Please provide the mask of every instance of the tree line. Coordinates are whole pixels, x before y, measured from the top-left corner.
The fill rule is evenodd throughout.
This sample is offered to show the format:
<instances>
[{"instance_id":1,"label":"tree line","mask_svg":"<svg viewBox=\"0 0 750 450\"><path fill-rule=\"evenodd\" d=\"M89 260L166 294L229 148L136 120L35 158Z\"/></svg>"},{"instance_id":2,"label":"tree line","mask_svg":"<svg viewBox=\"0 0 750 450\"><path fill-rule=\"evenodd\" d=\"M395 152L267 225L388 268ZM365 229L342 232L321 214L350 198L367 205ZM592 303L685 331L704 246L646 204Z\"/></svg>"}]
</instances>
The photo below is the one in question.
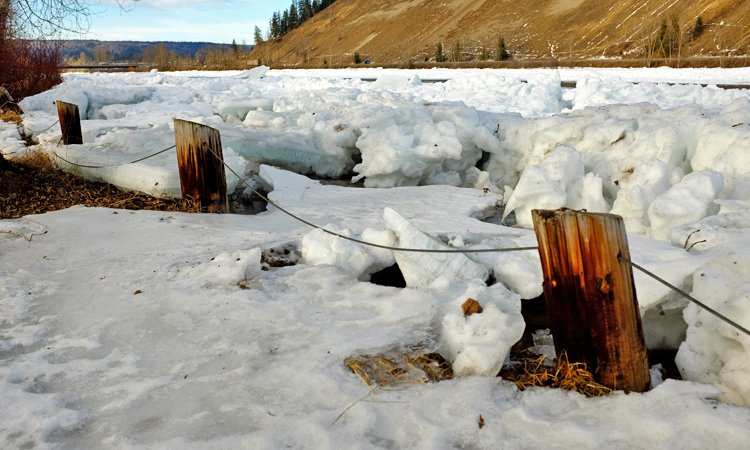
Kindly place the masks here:
<instances>
[{"instance_id":1,"label":"tree line","mask_svg":"<svg viewBox=\"0 0 750 450\"><path fill-rule=\"evenodd\" d=\"M268 37L272 39L278 39L297 27L335 2L335 0L292 0L290 7L282 11L274 12L269 22L269 28ZM260 35L260 30L256 27L255 39L257 44L262 43L262 35Z\"/></svg>"}]
</instances>

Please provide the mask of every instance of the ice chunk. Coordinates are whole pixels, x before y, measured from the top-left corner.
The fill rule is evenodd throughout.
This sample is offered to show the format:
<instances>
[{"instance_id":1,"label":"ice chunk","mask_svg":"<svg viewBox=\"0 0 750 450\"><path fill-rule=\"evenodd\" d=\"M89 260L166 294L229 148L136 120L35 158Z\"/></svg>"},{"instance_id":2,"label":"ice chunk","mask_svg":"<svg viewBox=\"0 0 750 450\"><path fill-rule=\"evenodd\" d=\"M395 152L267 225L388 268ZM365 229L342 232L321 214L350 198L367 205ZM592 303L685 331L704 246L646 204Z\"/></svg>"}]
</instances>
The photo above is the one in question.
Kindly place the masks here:
<instances>
[{"instance_id":1,"label":"ice chunk","mask_svg":"<svg viewBox=\"0 0 750 450\"><path fill-rule=\"evenodd\" d=\"M459 376L477 375L496 376L509 353L511 347L522 337L525 325L521 312L521 302L519 297L499 284L488 288L483 285L471 284L464 293L458 296L447 305L448 309L442 320L440 335L441 352L451 360L454 373ZM483 312L465 316L461 306L469 297L477 300L482 306Z\"/></svg>"},{"instance_id":2,"label":"ice chunk","mask_svg":"<svg viewBox=\"0 0 750 450\"><path fill-rule=\"evenodd\" d=\"M0 154L7 155L21 154L25 153L26 147L24 141L22 140L17 127L15 124L2 121L0 121Z\"/></svg>"},{"instance_id":3,"label":"ice chunk","mask_svg":"<svg viewBox=\"0 0 750 450\"><path fill-rule=\"evenodd\" d=\"M721 173L710 170L705 170L688 174L677 184L664 193L658 196L649 207L647 211L651 227L651 237L658 239L666 239L668 233L671 228L699 220L718 211L718 205L714 205L713 202L724 188L724 179Z\"/></svg>"},{"instance_id":4,"label":"ice chunk","mask_svg":"<svg viewBox=\"0 0 750 450\"><path fill-rule=\"evenodd\" d=\"M186 277L196 279L205 286L210 286L233 285L243 281L251 280L259 275L261 271L261 248L254 248L249 250L239 250L232 252L223 252L213 258L208 262L203 263L184 271Z\"/></svg>"},{"instance_id":5,"label":"ice chunk","mask_svg":"<svg viewBox=\"0 0 750 450\"><path fill-rule=\"evenodd\" d=\"M533 299L542 294L543 286L543 277L539 255L538 251L519 251L515 252L481 253L466 254L472 260L490 268L495 279L525 299ZM478 244L471 247L482 248L510 248L518 246L509 239L495 238L485 240Z\"/></svg>"},{"instance_id":6,"label":"ice chunk","mask_svg":"<svg viewBox=\"0 0 750 450\"><path fill-rule=\"evenodd\" d=\"M371 274L390 266L395 263L392 252L374 247L370 247L335 236L320 229L315 229L305 235L302 239L302 256L304 263L312 265L327 264L336 266L362 280L367 280ZM367 229L360 236L355 236L350 229L339 229L330 223L324 228L349 237L355 237L365 241L381 245L393 245L395 238L391 232L379 230Z\"/></svg>"},{"instance_id":7,"label":"ice chunk","mask_svg":"<svg viewBox=\"0 0 750 450\"><path fill-rule=\"evenodd\" d=\"M269 67L265 66L259 66L251 69L245 70L235 75L234 74L234 78L246 80L257 79L263 78L270 69Z\"/></svg>"},{"instance_id":8,"label":"ice chunk","mask_svg":"<svg viewBox=\"0 0 750 450\"><path fill-rule=\"evenodd\" d=\"M628 232L644 235L648 233L648 226L646 213L653 200L669 188L670 168L665 162L658 160L651 160L641 164L626 173L618 182L620 189L614 202L611 213L622 216Z\"/></svg>"},{"instance_id":9,"label":"ice chunk","mask_svg":"<svg viewBox=\"0 0 750 450\"><path fill-rule=\"evenodd\" d=\"M562 145L555 148L553 152L539 164L529 167L524 173L507 202L503 219L514 211L517 224L523 228L533 228L531 209L557 209L563 207L578 209L586 208L590 203L595 210L604 209L606 204L603 198L601 188L601 181L595 176L584 177L584 165L579 153L572 147Z\"/></svg>"},{"instance_id":10,"label":"ice chunk","mask_svg":"<svg viewBox=\"0 0 750 450\"><path fill-rule=\"evenodd\" d=\"M686 340L680 347L675 360L682 376L687 380L713 384L724 390L723 400L750 406L750 337L694 304L690 304L684 311L684 318L688 325ZM719 258L699 269L693 277L694 286L692 295L715 310L747 328L750 328L750 281L747 277L747 268L750 263L750 256L734 254Z\"/></svg>"},{"instance_id":11,"label":"ice chunk","mask_svg":"<svg viewBox=\"0 0 750 450\"><path fill-rule=\"evenodd\" d=\"M425 287L439 277L446 276L452 279L463 280L479 280L483 281L488 278L489 272L487 268L472 261L463 254L441 253L395 252L395 257L408 287ZM389 208L385 208L383 216L388 229L396 234L398 247L426 249L430 250L451 249L449 247L422 232L393 210Z\"/></svg>"}]
</instances>

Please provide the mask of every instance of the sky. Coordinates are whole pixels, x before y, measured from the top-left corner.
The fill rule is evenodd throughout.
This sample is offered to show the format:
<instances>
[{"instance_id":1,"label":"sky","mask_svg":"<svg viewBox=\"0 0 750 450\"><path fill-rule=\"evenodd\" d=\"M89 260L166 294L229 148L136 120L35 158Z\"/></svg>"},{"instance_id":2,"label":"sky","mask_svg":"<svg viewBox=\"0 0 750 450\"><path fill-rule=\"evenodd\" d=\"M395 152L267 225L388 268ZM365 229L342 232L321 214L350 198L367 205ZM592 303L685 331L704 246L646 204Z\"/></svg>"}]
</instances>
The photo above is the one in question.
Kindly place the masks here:
<instances>
[{"instance_id":1,"label":"sky","mask_svg":"<svg viewBox=\"0 0 750 450\"><path fill-rule=\"evenodd\" d=\"M90 30L81 38L104 40L173 41L202 41L220 43L230 43L234 40L239 43L253 44L254 26L259 26L265 35L268 29L268 23L274 11L280 11L289 7L291 0L257 0L253 1L233 0L122 0L123 8L114 0L102 0L101 4L91 7L96 12L90 18Z\"/></svg>"}]
</instances>

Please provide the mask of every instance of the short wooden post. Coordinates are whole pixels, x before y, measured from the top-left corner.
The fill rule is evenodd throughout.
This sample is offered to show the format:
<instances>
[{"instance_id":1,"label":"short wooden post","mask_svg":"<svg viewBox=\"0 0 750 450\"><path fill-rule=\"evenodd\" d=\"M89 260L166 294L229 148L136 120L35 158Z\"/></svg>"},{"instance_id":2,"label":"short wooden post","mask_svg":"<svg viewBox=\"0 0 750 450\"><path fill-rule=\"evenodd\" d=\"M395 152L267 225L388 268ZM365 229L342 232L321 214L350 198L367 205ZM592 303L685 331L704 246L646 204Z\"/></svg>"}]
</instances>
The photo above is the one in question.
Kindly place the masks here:
<instances>
[{"instance_id":1,"label":"short wooden post","mask_svg":"<svg viewBox=\"0 0 750 450\"><path fill-rule=\"evenodd\" d=\"M229 212L229 206L220 134L218 130L198 123L183 120L175 119L174 124L180 181L183 201L199 201L203 210L211 212L225 213Z\"/></svg>"},{"instance_id":2,"label":"short wooden post","mask_svg":"<svg viewBox=\"0 0 750 450\"><path fill-rule=\"evenodd\" d=\"M618 255L630 258L624 223L621 217L610 214L589 213L564 209L556 211L533 210L532 214L539 247L544 278L544 292L550 318L550 327L558 354L566 350L570 361L585 361L599 383L616 390L643 392L651 388L649 368L631 266L619 259Z\"/></svg>"},{"instance_id":3,"label":"short wooden post","mask_svg":"<svg viewBox=\"0 0 750 450\"><path fill-rule=\"evenodd\" d=\"M58 114L62 135L62 141L64 145L75 144L83 144L81 125L79 111L79 109L77 105L57 100L56 102Z\"/></svg>"}]
</instances>

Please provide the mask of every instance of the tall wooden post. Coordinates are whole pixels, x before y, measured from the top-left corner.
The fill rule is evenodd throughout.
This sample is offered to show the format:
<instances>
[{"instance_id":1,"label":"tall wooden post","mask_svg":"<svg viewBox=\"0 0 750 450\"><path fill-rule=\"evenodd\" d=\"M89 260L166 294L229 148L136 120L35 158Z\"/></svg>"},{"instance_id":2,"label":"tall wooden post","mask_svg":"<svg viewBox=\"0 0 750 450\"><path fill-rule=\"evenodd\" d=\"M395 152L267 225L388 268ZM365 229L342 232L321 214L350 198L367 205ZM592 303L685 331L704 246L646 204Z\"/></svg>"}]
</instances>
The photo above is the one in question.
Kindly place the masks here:
<instances>
[{"instance_id":1,"label":"tall wooden post","mask_svg":"<svg viewBox=\"0 0 750 450\"><path fill-rule=\"evenodd\" d=\"M57 100L56 103L58 112L58 116L62 134L62 140L64 145L75 144L83 144L81 125L80 120L79 109L77 105Z\"/></svg>"},{"instance_id":2,"label":"tall wooden post","mask_svg":"<svg viewBox=\"0 0 750 450\"><path fill-rule=\"evenodd\" d=\"M180 181L183 201L189 200L200 201L201 209L206 211L224 213L229 212L229 206L220 134L218 130L198 123L175 119L174 124Z\"/></svg>"},{"instance_id":3,"label":"tall wooden post","mask_svg":"<svg viewBox=\"0 0 750 450\"><path fill-rule=\"evenodd\" d=\"M544 277L544 292L550 318L550 327L558 354L565 349L571 361L585 361L599 383L616 390L643 392L651 388L649 368L631 266L619 259L618 255L630 258L624 223L621 217L609 214L597 214L563 209L556 211L533 210L532 214L538 243Z\"/></svg>"}]
</instances>

